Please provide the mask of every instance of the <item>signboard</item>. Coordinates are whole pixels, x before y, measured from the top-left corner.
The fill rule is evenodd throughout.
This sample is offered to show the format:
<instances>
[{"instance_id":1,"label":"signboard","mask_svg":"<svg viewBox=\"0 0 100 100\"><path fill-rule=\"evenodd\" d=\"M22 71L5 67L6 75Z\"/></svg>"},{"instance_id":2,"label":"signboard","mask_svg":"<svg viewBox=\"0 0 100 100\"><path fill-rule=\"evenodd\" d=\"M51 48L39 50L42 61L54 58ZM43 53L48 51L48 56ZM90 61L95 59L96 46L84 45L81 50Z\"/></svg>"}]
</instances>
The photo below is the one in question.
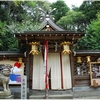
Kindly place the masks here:
<instances>
[{"instance_id":1,"label":"signboard","mask_svg":"<svg viewBox=\"0 0 100 100\"><path fill-rule=\"evenodd\" d=\"M21 78L21 99L27 99L27 77L23 75Z\"/></svg>"}]
</instances>

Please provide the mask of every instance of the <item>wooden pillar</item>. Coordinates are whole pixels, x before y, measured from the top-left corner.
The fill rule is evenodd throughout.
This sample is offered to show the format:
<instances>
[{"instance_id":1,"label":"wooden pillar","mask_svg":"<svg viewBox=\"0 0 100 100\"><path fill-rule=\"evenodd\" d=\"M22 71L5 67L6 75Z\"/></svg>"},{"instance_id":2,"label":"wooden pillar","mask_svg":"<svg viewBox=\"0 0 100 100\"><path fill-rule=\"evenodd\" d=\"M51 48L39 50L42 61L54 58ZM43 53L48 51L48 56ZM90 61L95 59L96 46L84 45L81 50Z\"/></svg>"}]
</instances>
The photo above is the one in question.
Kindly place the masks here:
<instances>
[{"instance_id":1,"label":"wooden pillar","mask_svg":"<svg viewBox=\"0 0 100 100\"><path fill-rule=\"evenodd\" d=\"M30 89L32 89L32 83L33 71L33 55L30 54L29 57L29 72L30 82L29 86L30 84Z\"/></svg>"},{"instance_id":2,"label":"wooden pillar","mask_svg":"<svg viewBox=\"0 0 100 100\"><path fill-rule=\"evenodd\" d=\"M27 49L26 56L26 69L24 70L26 70L27 82L27 87L30 91L29 84L29 80L30 82L29 75L29 54ZM27 46L26 44L27 48L29 48L28 45ZM28 92L29 92L29 91L28 90Z\"/></svg>"},{"instance_id":3,"label":"wooden pillar","mask_svg":"<svg viewBox=\"0 0 100 100\"><path fill-rule=\"evenodd\" d=\"M74 75L75 75L74 72L74 55L72 51L70 54L70 62L71 70L71 74L72 84L72 88L75 84Z\"/></svg>"},{"instance_id":4,"label":"wooden pillar","mask_svg":"<svg viewBox=\"0 0 100 100\"><path fill-rule=\"evenodd\" d=\"M62 55L60 51L60 60L61 72L61 88L64 89L64 81L63 83L64 79L63 81L63 75L62 62Z\"/></svg>"},{"instance_id":5,"label":"wooden pillar","mask_svg":"<svg viewBox=\"0 0 100 100\"><path fill-rule=\"evenodd\" d=\"M32 82L33 68L33 55L29 54L30 50L31 49L29 45L27 45L28 51L27 49L27 53L26 60L27 58L26 63L26 72L27 78L28 88L31 89L32 89Z\"/></svg>"}]
</instances>

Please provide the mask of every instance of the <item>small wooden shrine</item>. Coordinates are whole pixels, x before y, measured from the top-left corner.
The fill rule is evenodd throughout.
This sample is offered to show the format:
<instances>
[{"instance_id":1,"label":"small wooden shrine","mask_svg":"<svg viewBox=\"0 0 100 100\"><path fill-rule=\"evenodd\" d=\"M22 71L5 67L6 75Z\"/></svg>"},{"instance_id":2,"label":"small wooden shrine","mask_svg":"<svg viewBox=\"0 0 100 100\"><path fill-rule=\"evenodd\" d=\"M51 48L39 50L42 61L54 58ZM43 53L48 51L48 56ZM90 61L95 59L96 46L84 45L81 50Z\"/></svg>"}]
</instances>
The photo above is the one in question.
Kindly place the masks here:
<instances>
[{"instance_id":1,"label":"small wooden shrine","mask_svg":"<svg viewBox=\"0 0 100 100\"><path fill-rule=\"evenodd\" d=\"M100 51L85 50L81 51L83 50L79 51L77 51L75 52L74 65L74 69L72 73L74 74L73 79L73 87L86 86L95 87L99 87L100 85L100 66L99 68L100 64L100 57L99 59L100 55Z\"/></svg>"},{"instance_id":2,"label":"small wooden shrine","mask_svg":"<svg viewBox=\"0 0 100 100\"><path fill-rule=\"evenodd\" d=\"M73 75L72 71L74 67L74 56L72 48L75 43L77 43L77 40L86 34L83 34L85 33L74 31L67 31L57 26L52 19L49 13L47 12L44 19L42 23L39 31L25 31L22 33L16 33L15 35L18 39L26 48L26 69L27 73L26 74L28 78L29 86L30 89L35 89L42 90L46 88L44 79L44 73L45 69L47 72L47 76L48 88L53 90L54 89L60 90L61 89L71 89L73 86ZM44 42L45 40L47 43L47 57L48 61L46 62L47 66L47 70L44 66L44 61L45 57L44 55L45 51Z\"/></svg>"}]
</instances>

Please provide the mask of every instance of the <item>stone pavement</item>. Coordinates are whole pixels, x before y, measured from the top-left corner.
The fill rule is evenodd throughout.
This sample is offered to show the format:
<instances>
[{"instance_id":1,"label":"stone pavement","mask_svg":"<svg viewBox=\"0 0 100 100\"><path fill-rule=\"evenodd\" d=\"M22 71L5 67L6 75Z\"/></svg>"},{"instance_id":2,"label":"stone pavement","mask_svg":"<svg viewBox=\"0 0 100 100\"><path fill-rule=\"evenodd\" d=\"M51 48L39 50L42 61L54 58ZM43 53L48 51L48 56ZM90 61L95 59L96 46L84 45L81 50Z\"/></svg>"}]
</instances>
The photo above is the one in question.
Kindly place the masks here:
<instances>
[{"instance_id":1,"label":"stone pavement","mask_svg":"<svg viewBox=\"0 0 100 100\"><path fill-rule=\"evenodd\" d=\"M86 86L88 87L74 87L73 90L73 98L76 99L80 98L81 99L100 99L100 88L98 87L96 88L90 87Z\"/></svg>"},{"instance_id":2,"label":"stone pavement","mask_svg":"<svg viewBox=\"0 0 100 100\"><path fill-rule=\"evenodd\" d=\"M51 98L55 99L59 98L57 99L65 99L65 97L69 97L66 99L96 99L100 99L100 91L76 91L72 92L70 95L70 93L66 94L56 94L50 95L49 93L49 97L51 100ZM40 95L38 94L39 95L34 94L32 95L30 95L30 99L44 99L43 97L45 97L45 94ZM13 92L14 98L15 99L20 99L20 93L15 92L14 94ZM73 98L71 96L71 94L73 94ZM33 95L33 98L32 97ZM29 98L28 97L28 99L29 99Z\"/></svg>"},{"instance_id":3,"label":"stone pavement","mask_svg":"<svg viewBox=\"0 0 100 100\"><path fill-rule=\"evenodd\" d=\"M65 94L67 95L63 94L59 95L58 93L58 95L54 94L53 96L49 95L49 98L52 99L53 98L54 99L58 99L56 98L61 99L66 99L65 97L65 96L68 97L67 99L99 99L100 100L100 91L80 91L82 92L78 91L76 92L72 92L73 96L73 98L70 97L70 94ZM44 99L43 97L45 97L45 93L44 95L37 95L33 94L33 98L32 98L32 94L30 98L31 99ZM13 93L14 97L14 99L20 99L20 93ZM28 97L28 99L29 99L29 98Z\"/></svg>"},{"instance_id":4,"label":"stone pavement","mask_svg":"<svg viewBox=\"0 0 100 100\"><path fill-rule=\"evenodd\" d=\"M100 99L100 91L75 91L77 92L73 92L73 98L76 99L80 98L81 99Z\"/></svg>"},{"instance_id":5,"label":"stone pavement","mask_svg":"<svg viewBox=\"0 0 100 100\"><path fill-rule=\"evenodd\" d=\"M49 97L53 95L54 98L55 96L55 98L52 99L57 99L56 97L58 96L60 96L59 100L60 99L67 99L65 98L70 99L100 99L100 88L96 88L84 87L78 87L76 88L72 89L74 90L64 90L56 91L58 90L54 91L49 90ZM34 98L38 98L38 94L39 96L40 94L43 96L45 96L45 92L43 91L42 91L42 95L41 93L41 91L33 91L33 93L32 91L30 95L34 94L33 97ZM66 96L66 98L63 97Z\"/></svg>"},{"instance_id":6,"label":"stone pavement","mask_svg":"<svg viewBox=\"0 0 100 100\"><path fill-rule=\"evenodd\" d=\"M84 87L75 87L71 90L50 90L48 91L49 95L49 98L54 99L66 99L66 97L69 97L67 99L95 99L93 100L97 99L100 99L100 88L96 88ZM43 90L33 90L35 91L31 90L28 94L28 95L30 98L31 99L45 99L42 97L45 97L45 91ZM20 88L14 88L10 90L12 91L12 95L14 95L14 99L21 99L21 94L20 90L21 92Z\"/></svg>"}]
</instances>

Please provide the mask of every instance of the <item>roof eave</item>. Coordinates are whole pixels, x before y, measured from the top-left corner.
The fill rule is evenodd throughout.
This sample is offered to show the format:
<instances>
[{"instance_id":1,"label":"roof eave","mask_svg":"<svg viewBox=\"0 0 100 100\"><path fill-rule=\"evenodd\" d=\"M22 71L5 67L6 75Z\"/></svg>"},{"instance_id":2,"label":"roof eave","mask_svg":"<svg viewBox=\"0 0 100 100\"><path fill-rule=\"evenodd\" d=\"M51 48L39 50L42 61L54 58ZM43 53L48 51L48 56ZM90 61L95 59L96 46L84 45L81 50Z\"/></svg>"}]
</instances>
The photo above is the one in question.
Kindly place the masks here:
<instances>
[{"instance_id":1,"label":"roof eave","mask_svg":"<svg viewBox=\"0 0 100 100\"><path fill-rule=\"evenodd\" d=\"M88 55L86 56L90 55L95 56L100 55L100 50L77 50L79 51L74 51L76 52L76 56L81 56L81 55L85 56Z\"/></svg>"}]
</instances>

